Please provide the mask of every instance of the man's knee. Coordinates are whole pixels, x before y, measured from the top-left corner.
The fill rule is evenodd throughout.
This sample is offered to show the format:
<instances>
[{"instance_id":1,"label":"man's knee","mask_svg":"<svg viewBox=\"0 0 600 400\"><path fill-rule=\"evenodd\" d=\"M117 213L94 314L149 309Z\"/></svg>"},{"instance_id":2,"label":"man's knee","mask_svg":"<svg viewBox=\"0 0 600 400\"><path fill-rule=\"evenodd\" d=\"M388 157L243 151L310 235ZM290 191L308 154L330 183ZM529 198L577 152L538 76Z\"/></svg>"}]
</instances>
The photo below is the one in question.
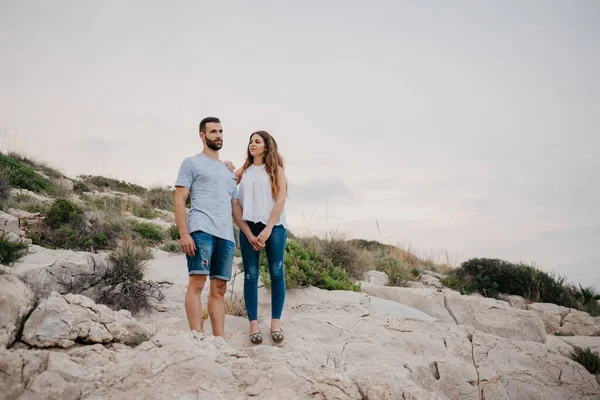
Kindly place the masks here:
<instances>
[{"instance_id":1,"label":"man's knee","mask_svg":"<svg viewBox=\"0 0 600 400\"><path fill-rule=\"evenodd\" d=\"M219 279L215 279L211 280L211 286L210 295L218 297L222 297L225 295L227 288L227 282Z\"/></svg>"},{"instance_id":2,"label":"man's knee","mask_svg":"<svg viewBox=\"0 0 600 400\"><path fill-rule=\"evenodd\" d=\"M206 280L207 276L205 275L191 275L189 278L188 290L199 293L201 292L205 285Z\"/></svg>"}]
</instances>

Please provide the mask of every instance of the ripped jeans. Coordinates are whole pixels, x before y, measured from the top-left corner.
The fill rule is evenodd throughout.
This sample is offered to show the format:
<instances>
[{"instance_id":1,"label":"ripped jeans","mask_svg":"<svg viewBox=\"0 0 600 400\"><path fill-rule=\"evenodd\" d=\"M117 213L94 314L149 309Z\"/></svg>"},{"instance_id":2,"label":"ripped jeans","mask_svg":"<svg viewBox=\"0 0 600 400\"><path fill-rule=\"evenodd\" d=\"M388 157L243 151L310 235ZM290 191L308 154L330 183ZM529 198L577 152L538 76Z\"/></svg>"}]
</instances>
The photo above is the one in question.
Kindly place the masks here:
<instances>
[{"instance_id":1,"label":"ripped jeans","mask_svg":"<svg viewBox=\"0 0 600 400\"><path fill-rule=\"evenodd\" d=\"M283 225L275 225L270 236L265 245L271 281L271 295L272 319L280 319L283 309L285 298L284 254L287 232ZM258 320L258 291L259 269L259 260L260 252L255 251L242 231L239 236L244 269L244 298L249 321ZM252 233L257 237L265 227L264 224L247 221Z\"/></svg>"}]
</instances>

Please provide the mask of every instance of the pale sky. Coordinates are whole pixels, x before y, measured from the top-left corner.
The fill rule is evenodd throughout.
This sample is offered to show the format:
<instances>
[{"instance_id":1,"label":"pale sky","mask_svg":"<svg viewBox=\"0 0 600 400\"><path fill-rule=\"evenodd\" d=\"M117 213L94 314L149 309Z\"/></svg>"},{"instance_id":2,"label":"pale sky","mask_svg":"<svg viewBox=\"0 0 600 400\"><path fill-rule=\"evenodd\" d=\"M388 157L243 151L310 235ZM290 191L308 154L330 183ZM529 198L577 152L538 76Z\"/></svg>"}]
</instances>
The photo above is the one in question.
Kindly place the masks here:
<instances>
[{"instance_id":1,"label":"pale sky","mask_svg":"<svg viewBox=\"0 0 600 400\"><path fill-rule=\"evenodd\" d=\"M202 151L197 129L203 116L221 117L226 135L221 157L242 164L250 132L265 129L274 135L287 162L290 197L286 206L291 231L301 234L322 233L327 229L407 247L424 256L447 257L456 265L474 256L529 262L585 285L600 287L600 7L600 1L445 1L381 2L315 1L291 2L40 1L0 1L0 150L17 150L56 166L68 175L101 174L145 185L173 185L182 158Z\"/></svg>"}]
</instances>

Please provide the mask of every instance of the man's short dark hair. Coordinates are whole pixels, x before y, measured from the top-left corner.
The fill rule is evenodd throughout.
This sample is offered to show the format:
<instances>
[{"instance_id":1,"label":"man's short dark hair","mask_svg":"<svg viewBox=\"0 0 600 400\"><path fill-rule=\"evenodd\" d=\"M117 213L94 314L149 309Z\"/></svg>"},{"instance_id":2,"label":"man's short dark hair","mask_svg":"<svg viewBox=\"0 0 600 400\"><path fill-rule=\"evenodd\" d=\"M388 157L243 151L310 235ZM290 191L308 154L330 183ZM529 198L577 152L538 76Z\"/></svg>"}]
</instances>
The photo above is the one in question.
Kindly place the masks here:
<instances>
[{"instance_id":1,"label":"man's short dark hair","mask_svg":"<svg viewBox=\"0 0 600 400\"><path fill-rule=\"evenodd\" d=\"M200 122L199 127L199 132L205 132L207 123L219 123L221 122L218 118L214 117L206 117Z\"/></svg>"}]
</instances>

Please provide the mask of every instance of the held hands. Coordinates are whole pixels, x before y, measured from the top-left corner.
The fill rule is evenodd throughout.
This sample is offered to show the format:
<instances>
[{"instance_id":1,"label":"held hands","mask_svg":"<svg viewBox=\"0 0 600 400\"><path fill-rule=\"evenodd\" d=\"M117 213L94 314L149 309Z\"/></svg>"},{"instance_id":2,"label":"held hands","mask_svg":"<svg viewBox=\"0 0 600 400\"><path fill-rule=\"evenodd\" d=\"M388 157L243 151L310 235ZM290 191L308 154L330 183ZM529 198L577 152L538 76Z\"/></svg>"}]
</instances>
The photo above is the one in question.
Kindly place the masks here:
<instances>
[{"instance_id":1,"label":"held hands","mask_svg":"<svg viewBox=\"0 0 600 400\"><path fill-rule=\"evenodd\" d=\"M182 251L187 255L191 257L193 257L195 253L196 249L196 246L194 241L189 233L188 234L182 235L180 239L180 246Z\"/></svg>"},{"instance_id":2,"label":"held hands","mask_svg":"<svg viewBox=\"0 0 600 400\"><path fill-rule=\"evenodd\" d=\"M267 226L266 226L257 237L257 244L262 246L263 247L264 247L272 232L272 228Z\"/></svg>"},{"instance_id":3,"label":"held hands","mask_svg":"<svg viewBox=\"0 0 600 400\"><path fill-rule=\"evenodd\" d=\"M263 244L258 243L258 238L256 237L252 234L246 236L249 242L252 246L254 251L259 251L266 246Z\"/></svg>"}]
</instances>

